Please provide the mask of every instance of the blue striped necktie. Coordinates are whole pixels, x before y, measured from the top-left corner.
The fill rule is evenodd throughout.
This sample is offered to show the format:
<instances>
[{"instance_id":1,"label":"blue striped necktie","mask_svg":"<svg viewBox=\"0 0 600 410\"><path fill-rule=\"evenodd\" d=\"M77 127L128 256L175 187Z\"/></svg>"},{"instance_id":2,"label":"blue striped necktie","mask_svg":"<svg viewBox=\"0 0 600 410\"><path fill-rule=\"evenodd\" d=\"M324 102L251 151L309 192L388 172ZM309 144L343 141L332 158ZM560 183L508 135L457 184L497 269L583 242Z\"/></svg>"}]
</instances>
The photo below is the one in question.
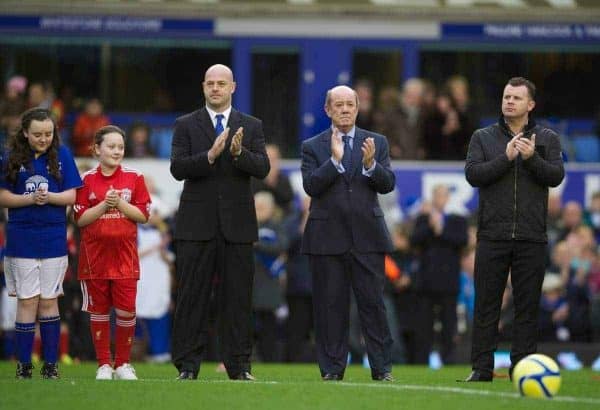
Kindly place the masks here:
<instances>
[{"instance_id":1,"label":"blue striped necktie","mask_svg":"<svg viewBox=\"0 0 600 410\"><path fill-rule=\"evenodd\" d=\"M222 123L223 118L224 120L224 116L223 114L219 114L217 115L216 116L216 124L215 129L217 137L218 136L224 131L224 127Z\"/></svg>"}]
</instances>

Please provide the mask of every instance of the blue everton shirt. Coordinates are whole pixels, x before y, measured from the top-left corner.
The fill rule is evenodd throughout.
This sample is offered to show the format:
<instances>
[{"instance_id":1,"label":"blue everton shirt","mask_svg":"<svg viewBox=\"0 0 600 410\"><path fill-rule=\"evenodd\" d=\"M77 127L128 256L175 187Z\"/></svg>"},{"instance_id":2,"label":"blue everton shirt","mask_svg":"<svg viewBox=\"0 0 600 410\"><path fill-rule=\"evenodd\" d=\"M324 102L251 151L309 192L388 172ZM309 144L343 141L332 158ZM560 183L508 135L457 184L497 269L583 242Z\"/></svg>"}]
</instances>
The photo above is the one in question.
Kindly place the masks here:
<instances>
[{"instance_id":1,"label":"blue everton shirt","mask_svg":"<svg viewBox=\"0 0 600 410\"><path fill-rule=\"evenodd\" d=\"M36 205L8 209L8 222L6 228L6 256L26 258L49 258L67 255L66 234L66 207L47 204L42 206ZM73 188L81 187L82 183L72 155L67 147L59 146L59 168L62 178L58 181L48 172L48 158L47 153L32 159L31 165L24 164L18 173L16 185L6 180L7 153L0 159L0 166L3 171L0 180L0 187L8 190L17 195L30 195L40 187L47 187L48 191L57 193Z\"/></svg>"}]
</instances>

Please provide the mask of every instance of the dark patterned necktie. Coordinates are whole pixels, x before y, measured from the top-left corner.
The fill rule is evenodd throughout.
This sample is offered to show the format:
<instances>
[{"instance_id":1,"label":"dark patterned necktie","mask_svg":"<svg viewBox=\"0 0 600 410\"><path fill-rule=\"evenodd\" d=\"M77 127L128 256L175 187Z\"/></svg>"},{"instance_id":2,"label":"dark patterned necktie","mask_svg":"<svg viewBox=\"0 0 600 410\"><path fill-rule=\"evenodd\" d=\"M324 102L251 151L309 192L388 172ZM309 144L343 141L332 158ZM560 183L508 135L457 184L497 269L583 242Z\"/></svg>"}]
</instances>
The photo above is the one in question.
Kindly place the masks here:
<instances>
[{"instance_id":1,"label":"dark patterned necktie","mask_svg":"<svg viewBox=\"0 0 600 410\"><path fill-rule=\"evenodd\" d=\"M352 164L352 149L350 145L350 136L347 135L343 135L342 137L344 144L344 153L342 159L342 164L346 172L350 172Z\"/></svg>"}]
</instances>

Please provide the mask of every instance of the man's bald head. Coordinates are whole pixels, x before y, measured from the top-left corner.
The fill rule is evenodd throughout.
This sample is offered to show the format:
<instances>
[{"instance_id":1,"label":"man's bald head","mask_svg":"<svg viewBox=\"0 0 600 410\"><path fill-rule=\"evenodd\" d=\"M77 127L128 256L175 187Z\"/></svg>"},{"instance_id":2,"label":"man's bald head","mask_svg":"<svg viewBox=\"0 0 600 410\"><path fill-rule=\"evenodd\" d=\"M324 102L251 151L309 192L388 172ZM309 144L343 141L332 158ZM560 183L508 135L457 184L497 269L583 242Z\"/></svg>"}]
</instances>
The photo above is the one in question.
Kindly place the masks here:
<instances>
[{"instance_id":1,"label":"man's bald head","mask_svg":"<svg viewBox=\"0 0 600 410\"><path fill-rule=\"evenodd\" d=\"M231 105L232 95L235 91L236 84L233 79L233 74L230 68L221 64L215 64L206 71L203 84L203 90L207 107L215 111L220 113L228 109Z\"/></svg>"},{"instance_id":2,"label":"man's bald head","mask_svg":"<svg viewBox=\"0 0 600 410\"><path fill-rule=\"evenodd\" d=\"M231 82L235 81L233 79L233 73L231 69L227 66L222 64L215 64L208 68L205 74L205 82L207 78L207 77L214 76L219 75L217 76L222 76L228 78Z\"/></svg>"},{"instance_id":3,"label":"man's bald head","mask_svg":"<svg viewBox=\"0 0 600 410\"><path fill-rule=\"evenodd\" d=\"M358 107L358 96L354 89L344 85L340 85L332 88L327 91L325 105L328 106L331 102L332 98L339 96L346 96L352 94L355 98Z\"/></svg>"}]
</instances>

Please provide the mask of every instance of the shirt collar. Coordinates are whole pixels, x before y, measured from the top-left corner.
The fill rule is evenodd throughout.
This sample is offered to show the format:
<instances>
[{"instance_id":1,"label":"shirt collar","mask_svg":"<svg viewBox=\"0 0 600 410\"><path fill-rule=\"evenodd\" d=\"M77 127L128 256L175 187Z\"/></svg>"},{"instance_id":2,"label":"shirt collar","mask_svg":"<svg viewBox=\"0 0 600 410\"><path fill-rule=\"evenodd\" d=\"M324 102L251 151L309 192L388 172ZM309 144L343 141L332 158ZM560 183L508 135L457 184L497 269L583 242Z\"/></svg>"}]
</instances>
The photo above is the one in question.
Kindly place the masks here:
<instances>
[{"instance_id":1,"label":"shirt collar","mask_svg":"<svg viewBox=\"0 0 600 410\"><path fill-rule=\"evenodd\" d=\"M233 106L229 106L225 111L219 113L211 109L207 106L206 105L206 109L211 119L213 126L216 126L216 121L217 123L216 116L221 113L224 117L222 121L222 123L224 127L228 124L228 120Z\"/></svg>"},{"instance_id":2,"label":"shirt collar","mask_svg":"<svg viewBox=\"0 0 600 410\"><path fill-rule=\"evenodd\" d=\"M338 132L342 135L348 135L353 141L355 134L356 130L356 126L353 126L351 130L347 133L343 133L342 131L338 129ZM333 133L334 128L333 124L331 127L332 133Z\"/></svg>"}]
</instances>

